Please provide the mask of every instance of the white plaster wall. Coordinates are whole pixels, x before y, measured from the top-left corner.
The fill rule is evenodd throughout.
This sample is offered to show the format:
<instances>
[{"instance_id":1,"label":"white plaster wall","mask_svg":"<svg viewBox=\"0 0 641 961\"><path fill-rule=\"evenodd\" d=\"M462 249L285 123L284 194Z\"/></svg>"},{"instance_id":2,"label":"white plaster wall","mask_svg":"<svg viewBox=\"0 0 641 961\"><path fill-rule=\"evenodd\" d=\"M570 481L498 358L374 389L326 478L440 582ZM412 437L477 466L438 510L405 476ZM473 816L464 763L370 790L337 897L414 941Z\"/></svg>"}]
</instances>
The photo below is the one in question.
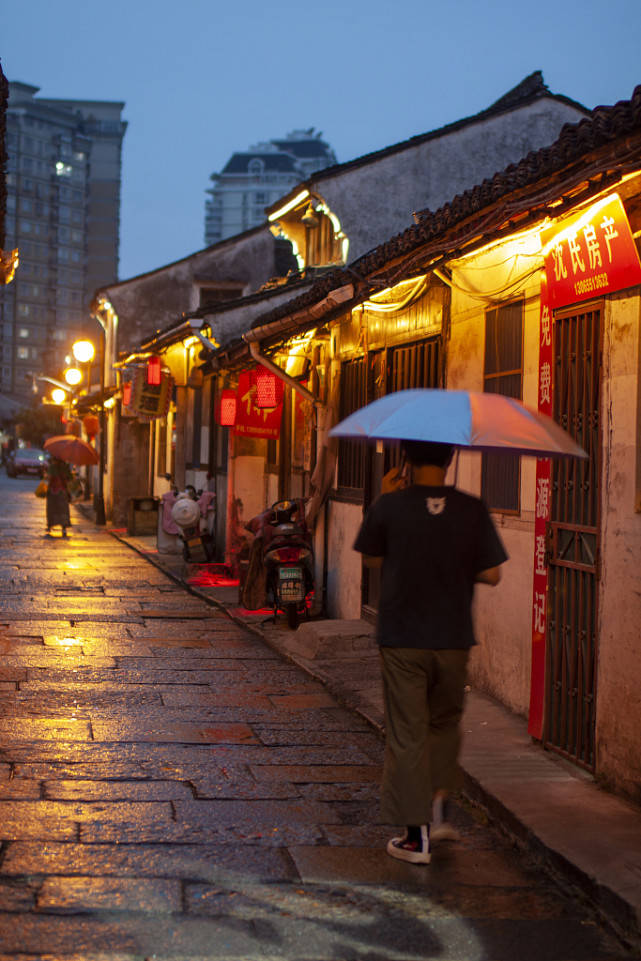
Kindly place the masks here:
<instances>
[{"instance_id":1,"label":"white plaster wall","mask_svg":"<svg viewBox=\"0 0 641 961\"><path fill-rule=\"evenodd\" d=\"M627 292L611 297L606 304L604 320L602 409L603 421L602 536L602 570L599 588L599 624L596 718L597 773L629 794L637 801L641 801L641 754L638 747L641 719L641 514L634 512L639 483L636 465L636 450L641 434L641 415L639 409L640 318L641 302L637 291L633 296Z\"/></svg>"},{"instance_id":2,"label":"white plaster wall","mask_svg":"<svg viewBox=\"0 0 641 961\"><path fill-rule=\"evenodd\" d=\"M543 98L524 107L486 119L419 144L376 158L361 166L347 167L340 173L323 177L322 172L314 177L314 188L337 216L350 242L349 259L353 260L412 225L412 212L428 208L435 210L452 199L455 195L480 183L533 150L552 144L557 138L564 123L575 123L586 115L576 108L550 98Z\"/></svg>"},{"instance_id":3,"label":"white plaster wall","mask_svg":"<svg viewBox=\"0 0 641 961\"><path fill-rule=\"evenodd\" d=\"M361 591L362 569L361 555L352 548L362 520L362 506L331 501L329 507L329 524L327 597L328 615L333 618L346 619L359 619L361 614Z\"/></svg>"},{"instance_id":4,"label":"white plaster wall","mask_svg":"<svg viewBox=\"0 0 641 961\"><path fill-rule=\"evenodd\" d=\"M230 482L228 486L234 497L240 500L239 511L239 519L241 527L255 516L263 511L267 505L263 502L264 488L263 480L264 468L264 457L243 455L232 458L230 462L231 470Z\"/></svg>"}]
</instances>

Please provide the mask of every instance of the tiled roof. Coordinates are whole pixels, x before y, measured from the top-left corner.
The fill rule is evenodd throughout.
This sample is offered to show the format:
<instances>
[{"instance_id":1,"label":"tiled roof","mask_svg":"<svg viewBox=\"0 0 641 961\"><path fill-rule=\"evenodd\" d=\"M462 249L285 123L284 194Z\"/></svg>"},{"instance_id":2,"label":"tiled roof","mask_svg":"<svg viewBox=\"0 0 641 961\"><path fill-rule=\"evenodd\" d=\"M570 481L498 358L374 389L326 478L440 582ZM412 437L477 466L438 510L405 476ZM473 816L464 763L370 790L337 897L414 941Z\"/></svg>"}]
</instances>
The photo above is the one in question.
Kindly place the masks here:
<instances>
[{"instance_id":1,"label":"tiled roof","mask_svg":"<svg viewBox=\"0 0 641 961\"><path fill-rule=\"evenodd\" d=\"M601 106L594 109L589 118L564 126L556 142L550 146L531 152L517 164L512 164L489 179L457 196L435 212L425 210L415 215L417 223L364 255L345 268L338 268L314 284L310 290L283 307L257 319L253 326L263 326L302 309L324 298L330 291L347 283L362 283L366 288L368 276L392 262L442 238L463 222L474 218L511 194L531 187L574 166L579 173L585 169L591 154L619 140L621 154L627 149L625 139L633 134L641 137L641 85L636 87L630 100L621 101L612 106ZM636 155L641 166L641 151L637 143ZM526 193L523 204L528 203Z\"/></svg>"},{"instance_id":2,"label":"tiled roof","mask_svg":"<svg viewBox=\"0 0 641 961\"><path fill-rule=\"evenodd\" d=\"M588 110L581 104L563 95L552 93L544 82L542 72L535 71L491 105L475 114L458 120L439 128L412 137L408 139L348 161L328 167L318 173L312 174L307 182L312 183L318 179L325 179L330 176L341 174L348 169L368 164L378 159L444 136L476 123L481 122L494 116L516 109L541 98L548 98L562 102L583 111L587 114Z\"/></svg>"}]
</instances>

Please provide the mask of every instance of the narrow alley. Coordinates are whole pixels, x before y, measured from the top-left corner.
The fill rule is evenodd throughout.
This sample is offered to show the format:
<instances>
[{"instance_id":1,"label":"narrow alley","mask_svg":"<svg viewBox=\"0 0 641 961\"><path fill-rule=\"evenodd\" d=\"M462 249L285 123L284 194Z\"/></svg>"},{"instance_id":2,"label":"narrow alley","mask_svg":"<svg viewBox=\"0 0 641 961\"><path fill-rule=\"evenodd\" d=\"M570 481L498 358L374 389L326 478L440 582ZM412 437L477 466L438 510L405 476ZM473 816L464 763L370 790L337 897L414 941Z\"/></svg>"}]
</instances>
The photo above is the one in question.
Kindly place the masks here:
<instances>
[{"instance_id":1,"label":"narrow alley","mask_svg":"<svg viewBox=\"0 0 641 961\"><path fill-rule=\"evenodd\" d=\"M381 736L361 717L339 705L325 687L205 601L191 595L128 547L72 509L71 537L45 537L44 506L32 496L36 481L8 478L0 476L1 609L0 620L0 958L102 959L259 959L392 961L425 958L506 961L605 961L632 957L578 898L560 888L520 854L470 806L461 803L455 814L462 841L436 846L431 865L422 868L390 860L384 849L393 828L378 822L378 787L382 754Z\"/></svg>"}]
</instances>

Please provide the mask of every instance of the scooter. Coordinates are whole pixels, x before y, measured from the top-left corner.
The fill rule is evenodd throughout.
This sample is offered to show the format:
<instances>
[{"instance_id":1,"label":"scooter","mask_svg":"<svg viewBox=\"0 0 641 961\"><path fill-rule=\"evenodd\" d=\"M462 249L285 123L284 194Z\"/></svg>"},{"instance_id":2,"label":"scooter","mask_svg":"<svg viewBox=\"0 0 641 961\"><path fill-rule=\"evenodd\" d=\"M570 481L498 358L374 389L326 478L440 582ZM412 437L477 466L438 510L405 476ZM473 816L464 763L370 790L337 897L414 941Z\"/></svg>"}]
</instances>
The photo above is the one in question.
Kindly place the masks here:
<instances>
[{"instance_id":1,"label":"scooter","mask_svg":"<svg viewBox=\"0 0 641 961\"><path fill-rule=\"evenodd\" d=\"M192 485L188 485L184 492L174 491L176 500L171 510L171 516L179 531L179 535L183 544L183 557L186 562L191 561L191 548L197 545L202 546L207 562L211 562L214 558L215 550L211 519L215 511L215 498L213 494L204 494L202 490L196 491Z\"/></svg>"},{"instance_id":2,"label":"scooter","mask_svg":"<svg viewBox=\"0 0 641 961\"><path fill-rule=\"evenodd\" d=\"M296 629L302 616L309 617L309 607L314 589L314 562L311 533L306 525L303 500L283 500L272 505L271 509L252 522L254 530L263 537L262 556L266 574L266 589L274 610L274 624L279 610L285 612L290 629Z\"/></svg>"}]
</instances>

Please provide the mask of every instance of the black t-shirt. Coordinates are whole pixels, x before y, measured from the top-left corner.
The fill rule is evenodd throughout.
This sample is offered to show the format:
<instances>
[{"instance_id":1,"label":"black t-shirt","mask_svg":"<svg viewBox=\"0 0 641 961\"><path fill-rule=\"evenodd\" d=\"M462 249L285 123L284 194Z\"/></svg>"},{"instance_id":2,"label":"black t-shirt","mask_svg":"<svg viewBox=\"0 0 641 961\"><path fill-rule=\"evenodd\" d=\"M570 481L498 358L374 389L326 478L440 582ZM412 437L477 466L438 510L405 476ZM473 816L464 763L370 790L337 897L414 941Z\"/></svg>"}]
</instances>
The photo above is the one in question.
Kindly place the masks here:
<instances>
[{"instance_id":1,"label":"black t-shirt","mask_svg":"<svg viewBox=\"0 0 641 961\"><path fill-rule=\"evenodd\" d=\"M478 573L503 563L507 555L483 501L451 487L414 486L381 496L367 512L354 546L356 550L366 555L383 557L382 576L377 628L377 642L383 646L434 649L465 649L475 644L471 608L475 579Z\"/></svg>"}]
</instances>

